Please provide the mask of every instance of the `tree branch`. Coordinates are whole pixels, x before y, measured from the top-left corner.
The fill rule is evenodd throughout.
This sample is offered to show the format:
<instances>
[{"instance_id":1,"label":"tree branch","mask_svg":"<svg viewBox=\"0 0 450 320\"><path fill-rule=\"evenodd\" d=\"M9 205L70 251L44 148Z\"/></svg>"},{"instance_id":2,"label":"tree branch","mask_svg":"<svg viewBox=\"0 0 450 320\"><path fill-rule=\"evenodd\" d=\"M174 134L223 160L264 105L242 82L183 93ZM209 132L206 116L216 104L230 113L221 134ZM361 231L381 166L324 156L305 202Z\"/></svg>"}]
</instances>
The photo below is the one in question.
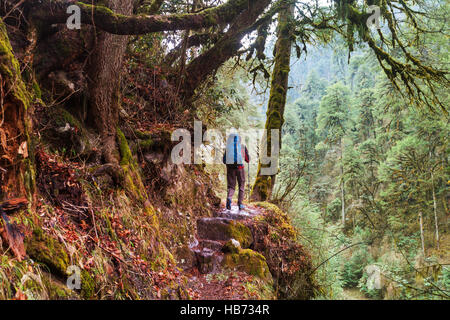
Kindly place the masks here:
<instances>
[{"instance_id":1,"label":"tree branch","mask_svg":"<svg viewBox=\"0 0 450 320\"><path fill-rule=\"evenodd\" d=\"M281 0L272 5L270 9L266 12L258 19L270 3L270 0L259 0L253 5L239 15L234 23L221 39L211 48L192 61L186 68L185 92L184 93L186 98L190 98L196 89L207 76L215 72L223 63L236 54L241 46L241 40L247 34L255 30L274 16L280 9L280 4L285 2Z\"/></svg>"},{"instance_id":2,"label":"tree branch","mask_svg":"<svg viewBox=\"0 0 450 320\"><path fill-rule=\"evenodd\" d=\"M169 31L191 29L196 29L208 27L223 23L230 23L245 9L252 6L258 0L230 0L226 3L213 8L207 9L199 13L173 14L169 15L129 16L115 13L111 10L104 6L86 4L82 2L78 2L74 3L68 0L27 0L23 5L29 9L33 18L49 24L65 23L70 15L65 12L69 6L74 4L80 7L81 11L81 21L83 24L94 25L98 28L109 33L121 35L136 35L164 31Z\"/></svg>"}]
</instances>

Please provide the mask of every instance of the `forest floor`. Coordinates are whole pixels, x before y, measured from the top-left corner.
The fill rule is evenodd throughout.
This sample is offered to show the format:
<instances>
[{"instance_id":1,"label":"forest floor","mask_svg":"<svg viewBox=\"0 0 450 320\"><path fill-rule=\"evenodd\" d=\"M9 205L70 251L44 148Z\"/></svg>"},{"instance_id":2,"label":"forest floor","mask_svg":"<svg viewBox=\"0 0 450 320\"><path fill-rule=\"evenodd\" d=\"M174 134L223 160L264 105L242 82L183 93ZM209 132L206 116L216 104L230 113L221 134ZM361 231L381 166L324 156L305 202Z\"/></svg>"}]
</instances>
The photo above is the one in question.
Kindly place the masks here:
<instances>
[{"instance_id":1,"label":"forest floor","mask_svg":"<svg viewBox=\"0 0 450 320\"><path fill-rule=\"evenodd\" d=\"M203 274L193 271L189 280L189 286L192 291L190 293L195 300L243 300L257 298L257 293L250 291L246 284L251 282L254 276L250 276L246 273L237 271L233 272L227 272Z\"/></svg>"}]
</instances>

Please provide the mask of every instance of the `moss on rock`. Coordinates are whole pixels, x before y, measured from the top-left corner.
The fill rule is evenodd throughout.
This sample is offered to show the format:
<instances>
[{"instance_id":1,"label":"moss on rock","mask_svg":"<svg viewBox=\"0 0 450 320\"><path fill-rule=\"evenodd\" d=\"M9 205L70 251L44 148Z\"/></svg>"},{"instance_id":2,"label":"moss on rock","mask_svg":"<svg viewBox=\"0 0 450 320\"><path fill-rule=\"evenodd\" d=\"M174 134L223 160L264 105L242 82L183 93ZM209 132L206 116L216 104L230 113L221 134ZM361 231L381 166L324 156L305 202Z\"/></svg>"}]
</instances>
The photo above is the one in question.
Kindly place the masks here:
<instances>
[{"instance_id":1,"label":"moss on rock","mask_svg":"<svg viewBox=\"0 0 450 320\"><path fill-rule=\"evenodd\" d=\"M24 289L27 290L30 285L39 286L43 285L46 289L48 294L48 298L51 300L76 300L80 298L76 291L69 289L64 283L52 278L51 276L44 272L42 278L42 283L38 284L31 280L26 281L26 288L24 285Z\"/></svg>"},{"instance_id":2,"label":"moss on rock","mask_svg":"<svg viewBox=\"0 0 450 320\"><path fill-rule=\"evenodd\" d=\"M86 270L82 270L81 273L81 296L85 299L91 299L95 297L95 282L93 278L91 276Z\"/></svg>"},{"instance_id":3,"label":"moss on rock","mask_svg":"<svg viewBox=\"0 0 450 320\"><path fill-rule=\"evenodd\" d=\"M272 237L277 240L281 239L282 236L286 237L292 240L296 240L297 234L295 230L290 221L289 216L278 207L274 204L267 202L258 202L253 205L266 209L267 214L258 217L257 220L266 222L271 225L276 227L271 234Z\"/></svg>"},{"instance_id":4,"label":"moss on rock","mask_svg":"<svg viewBox=\"0 0 450 320\"><path fill-rule=\"evenodd\" d=\"M240 247L235 245L232 240L229 240L223 245L222 250L223 252L228 253L233 253L231 254L239 253Z\"/></svg>"},{"instance_id":5,"label":"moss on rock","mask_svg":"<svg viewBox=\"0 0 450 320\"><path fill-rule=\"evenodd\" d=\"M45 235L41 229L35 228L31 237L25 239L26 253L34 260L47 266L50 272L58 276L63 277L67 276L67 269L69 265L69 257L64 247L57 240Z\"/></svg>"},{"instance_id":6,"label":"moss on rock","mask_svg":"<svg viewBox=\"0 0 450 320\"><path fill-rule=\"evenodd\" d=\"M235 251L225 254L222 263L223 266L232 269L234 269L248 273L248 274L256 276L269 282L272 282L272 276L270 272L264 256L257 252L250 249L241 249L234 247L238 250L232 250Z\"/></svg>"},{"instance_id":7,"label":"moss on rock","mask_svg":"<svg viewBox=\"0 0 450 320\"><path fill-rule=\"evenodd\" d=\"M239 222L232 220L227 231L230 238L235 239L239 242L242 248L248 248L253 242L253 237L251 232L249 228L243 224Z\"/></svg>"},{"instance_id":8,"label":"moss on rock","mask_svg":"<svg viewBox=\"0 0 450 320\"><path fill-rule=\"evenodd\" d=\"M204 239L226 241L233 239L238 240L242 248L248 248L253 242L253 237L251 232L249 228L240 222L224 218L205 218L197 220L197 231L200 238Z\"/></svg>"},{"instance_id":9,"label":"moss on rock","mask_svg":"<svg viewBox=\"0 0 450 320\"><path fill-rule=\"evenodd\" d=\"M131 193L135 197L140 200L144 201L146 198L145 188L138 170L138 166L133 156L125 136L121 130L117 127L117 139L119 144L120 156L120 164L123 170L124 176L123 180L125 185L125 189Z\"/></svg>"},{"instance_id":10,"label":"moss on rock","mask_svg":"<svg viewBox=\"0 0 450 320\"><path fill-rule=\"evenodd\" d=\"M8 36L6 28L3 22L0 22L0 72L5 80L13 84L11 88L14 98L20 101L25 109L28 109L30 102L30 96L27 90L25 85L20 76L21 72L20 66L17 60L14 55Z\"/></svg>"},{"instance_id":11,"label":"moss on rock","mask_svg":"<svg viewBox=\"0 0 450 320\"><path fill-rule=\"evenodd\" d=\"M254 204L265 209L265 213L255 218L252 228L254 239L253 249L265 256L269 269L273 275L278 288L277 294L280 299L299 299L301 300L310 299L315 296L315 292L318 287L312 273L313 270L311 257L308 252L297 240L297 232L292 225L289 216L275 205L267 202L254 203Z\"/></svg>"},{"instance_id":12,"label":"moss on rock","mask_svg":"<svg viewBox=\"0 0 450 320\"><path fill-rule=\"evenodd\" d=\"M61 107L55 107L51 108L48 108L46 119L42 125L47 126L52 130L43 130L44 139L51 144L54 149L71 151L69 150L74 150L77 154L86 155L92 151L92 146L87 129L85 127L79 120L68 111ZM67 123L71 128L66 129Z\"/></svg>"}]
</instances>

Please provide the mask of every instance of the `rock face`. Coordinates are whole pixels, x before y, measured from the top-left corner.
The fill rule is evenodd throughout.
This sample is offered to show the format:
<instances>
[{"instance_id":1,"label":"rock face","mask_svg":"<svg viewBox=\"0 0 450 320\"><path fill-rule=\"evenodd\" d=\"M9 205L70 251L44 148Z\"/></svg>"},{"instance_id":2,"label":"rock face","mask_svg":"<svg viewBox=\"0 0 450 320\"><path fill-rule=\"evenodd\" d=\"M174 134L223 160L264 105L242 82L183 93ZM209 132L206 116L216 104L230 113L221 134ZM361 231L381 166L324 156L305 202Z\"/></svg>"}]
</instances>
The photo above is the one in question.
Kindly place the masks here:
<instances>
[{"instance_id":1,"label":"rock face","mask_svg":"<svg viewBox=\"0 0 450 320\"><path fill-rule=\"evenodd\" d=\"M237 220L247 219L252 216L248 213L240 213L236 212L229 212L229 218L220 217L204 218L197 219L197 238L191 246L178 247L176 254L178 262L178 266L186 270L196 267L201 274L211 273L215 273L224 268L228 268L246 272L264 279L273 281L264 257L258 253L248 249L253 242L253 237L250 229L245 225Z\"/></svg>"},{"instance_id":2,"label":"rock face","mask_svg":"<svg viewBox=\"0 0 450 320\"><path fill-rule=\"evenodd\" d=\"M270 272L264 256L257 252L249 249L253 242L253 236L251 231L247 226L243 224L243 220L256 216L256 213L250 212L240 212L235 207L234 210L223 210L216 213L216 217L208 218L201 218L197 220L197 236L199 240L195 244L191 249L196 258L196 266L201 274L217 272L224 268L240 271L261 278L269 283L273 283L272 276ZM184 256L190 256L185 253Z\"/></svg>"},{"instance_id":3,"label":"rock face","mask_svg":"<svg viewBox=\"0 0 450 320\"><path fill-rule=\"evenodd\" d=\"M296 242L296 233L291 224L287 215L274 205L263 203L247 207L244 213L235 208L228 210L221 210L215 213L215 217L201 218L197 219L197 236L188 248L191 252L190 254L184 253L185 257L196 256L189 264L201 274L233 271L258 278L259 282L272 288L277 287L277 297L292 299L308 299L314 296L314 284L308 275L311 270L311 261L307 253L300 244Z\"/></svg>"},{"instance_id":4,"label":"rock face","mask_svg":"<svg viewBox=\"0 0 450 320\"><path fill-rule=\"evenodd\" d=\"M196 266L197 262L197 258L195 254L189 247L185 245L176 249L175 254L178 262L178 266L183 269L186 270L190 269Z\"/></svg>"},{"instance_id":5,"label":"rock face","mask_svg":"<svg viewBox=\"0 0 450 320\"><path fill-rule=\"evenodd\" d=\"M222 264L225 267L236 270L245 272L251 275L253 275L272 283L272 276L270 272L264 256L257 252L250 249L243 249L237 248L236 252L232 252L225 254Z\"/></svg>"},{"instance_id":6,"label":"rock face","mask_svg":"<svg viewBox=\"0 0 450 320\"><path fill-rule=\"evenodd\" d=\"M218 271L221 269L224 256L222 249L225 241L232 240L240 246L247 248L253 243L253 238L250 229L241 223L229 218L214 217L212 218L202 218L197 220L197 235L199 239L197 245L191 249L196 258L194 262L194 266L197 266L200 273L213 273ZM180 263L179 266L186 266L186 263ZM191 256L185 253L184 256ZM190 260L187 265L191 264Z\"/></svg>"},{"instance_id":7,"label":"rock face","mask_svg":"<svg viewBox=\"0 0 450 320\"><path fill-rule=\"evenodd\" d=\"M198 266L199 272L204 274L209 273L217 272L220 268L220 265L223 258L223 256L216 251L206 248L202 248L204 249L194 251L196 255L197 259Z\"/></svg>"},{"instance_id":8,"label":"rock face","mask_svg":"<svg viewBox=\"0 0 450 320\"><path fill-rule=\"evenodd\" d=\"M380 290L383 288L383 283L381 275L381 270L379 266L372 264L373 265L368 265L365 269L368 276L367 283L366 282L367 287L371 290L375 289Z\"/></svg>"},{"instance_id":9,"label":"rock face","mask_svg":"<svg viewBox=\"0 0 450 320\"><path fill-rule=\"evenodd\" d=\"M219 241L209 240L202 239L199 244L202 247L210 249L214 251L219 251L222 249L223 243Z\"/></svg>"},{"instance_id":10,"label":"rock face","mask_svg":"<svg viewBox=\"0 0 450 320\"><path fill-rule=\"evenodd\" d=\"M233 239L237 240L243 248L249 248L253 241L253 237L251 232L249 228L243 224L234 220L226 218L217 218L202 218L197 220L197 233L199 238L212 240L227 241Z\"/></svg>"}]
</instances>

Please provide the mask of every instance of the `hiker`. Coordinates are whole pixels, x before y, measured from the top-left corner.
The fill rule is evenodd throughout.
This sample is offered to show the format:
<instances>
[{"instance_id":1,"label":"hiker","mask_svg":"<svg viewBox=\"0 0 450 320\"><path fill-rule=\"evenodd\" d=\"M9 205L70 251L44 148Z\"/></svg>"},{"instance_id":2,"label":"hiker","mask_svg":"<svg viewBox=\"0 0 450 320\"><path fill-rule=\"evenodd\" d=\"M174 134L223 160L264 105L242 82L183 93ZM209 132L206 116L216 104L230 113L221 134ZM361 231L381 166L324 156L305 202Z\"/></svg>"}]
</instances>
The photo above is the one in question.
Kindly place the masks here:
<instances>
[{"instance_id":1,"label":"hiker","mask_svg":"<svg viewBox=\"0 0 450 320\"><path fill-rule=\"evenodd\" d=\"M234 133L229 135L227 142L226 149L223 156L223 163L226 164L227 170L227 192L226 207L229 211L231 207L232 198L235 192L236 180L237 179L239 189L238 196L238 204L239 210L243 210L245 208L243 204L245 189L245 172L243 160L249 163L249 155L246 146L241 144L241 137L237 134Z\"/></svg>"}]
</instances>

